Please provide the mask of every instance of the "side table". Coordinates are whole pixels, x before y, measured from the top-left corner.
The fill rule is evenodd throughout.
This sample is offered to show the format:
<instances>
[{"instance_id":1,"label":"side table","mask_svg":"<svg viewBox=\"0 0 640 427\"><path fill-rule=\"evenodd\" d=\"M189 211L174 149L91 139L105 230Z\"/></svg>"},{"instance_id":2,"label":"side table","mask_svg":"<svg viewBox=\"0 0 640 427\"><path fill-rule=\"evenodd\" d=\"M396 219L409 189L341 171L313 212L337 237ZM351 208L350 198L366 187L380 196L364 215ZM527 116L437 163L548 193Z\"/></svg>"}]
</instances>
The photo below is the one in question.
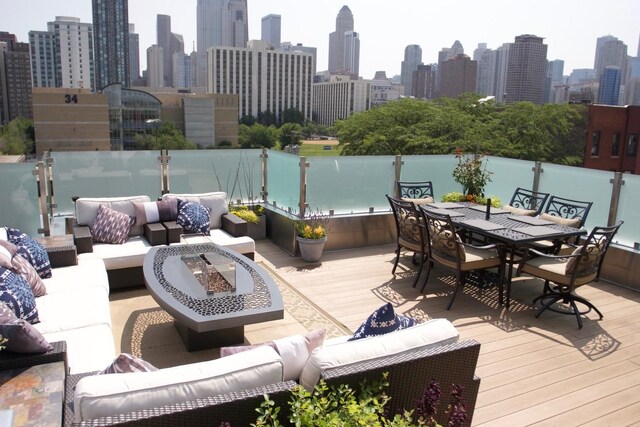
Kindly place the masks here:
<instances>
[{"instance_id":1,"label":"side table","mask_svg":"<svg viewBox=\"0 0 640 427\"><path fill-rule=\"evenodd\" d=\"M74 242L73 234L65 234L67 235L62 235L43 237L36 237L35 239L42 244L47 251L52 267L61 267L77 265L77 251Z\"/></svg>"},{"instance_id":2,"label":"side table","mask_svg":"<svg viewBox=\"0 0 640 427\"><path fill-rule=\"evenodd\" d=\"M31 425L44 426L61 426L63 421L63 408L65 396L65 367L64 362L54 362L34 366L24 369L12 369L0 371L0 394L2 398L2 408L13 410L14 425L27 426Z\"/></svg>"}]
</instances>

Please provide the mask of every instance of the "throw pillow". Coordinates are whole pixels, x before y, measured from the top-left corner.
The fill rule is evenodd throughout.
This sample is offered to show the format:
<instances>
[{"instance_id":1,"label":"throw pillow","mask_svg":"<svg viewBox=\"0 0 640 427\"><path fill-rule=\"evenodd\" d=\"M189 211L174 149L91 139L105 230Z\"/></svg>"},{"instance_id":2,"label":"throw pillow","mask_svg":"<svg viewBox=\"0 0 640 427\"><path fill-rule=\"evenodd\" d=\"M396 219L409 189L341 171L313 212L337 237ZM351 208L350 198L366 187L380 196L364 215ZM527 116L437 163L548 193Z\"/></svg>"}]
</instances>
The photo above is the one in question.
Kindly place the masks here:
<instances>
[{"instance_id":1,"label":"throw pillow","mask_svg":"<svg viewBox=\"0 0 640 427\"><path fill-rule=\"evenodd\" d=\"M7 231L6 227L0 227L0 241L8 241L8 238Z\"/></svg>"},{"instance_id":2,"label":"throw pillow","mask_svg":"<svg viewBox=\"0 0 640 427\"><path fill-rule=\"evenodd\" d=\"M8 268L12 268L11 261L13 257L12 253L5 247L1 244L2 243L9 243L7 242L0 242L0 263L0 267Z\"/></svg>"},{"instance_id":3,"label":"throw pillow","mask_svg":"<svg viewBox=\"0 0 640 427\"><path fill-rule=\"evenodd\" d=\"M503 209L510 212L515 215L535 216L537 212L536 210L525 209L511 206L512 205L505 205L501 208Z\"/></svg>"},{"instance_id":4,"label":"throw pillow","mask_svg":"<svg viewBox=\"0 0 640 427\"><path fill-rule=\"evenodd\" d=\"M391 303L387 303L374 311L356 331L349 340L350 341L378 335L381 335L398 330L405 329L416 324L416 320L410 317L395 314L394 309Z\"/></svg>"},{"instance_id":5,"label":"throw pillow","mask_svg":"<svg viewBox=\"0 0 640 427\"><path fill-rule=\"evenodd\" d=\"M92 237L94 242L98 242L114 244L124 244L127 240L131 227L135 223L135 219L124 213L116 211L103 204L98 207L98 212L91 231Z\"/></svg>"},{"instance_id":6,"label":"throw pillow","mask_svg":"<svg viewBox=\"0 0 640 427\"><path fill-rule=\"evenodd\" d=\"M12 264L11 268L25 279L29 285L35 297L46 295L46 289L44 283L33 266L21 256L14 256L12 259Z\"/></svg>"},{"instance_id":7,"label":"throw pillow","mask_svg":"<svg viewBox=\"0 0 640 427\"><path fill-rule=\"evenodd\" d=\"M42 353L53 350L53 348L37 329L23 319L18 319L13 311L4 303L0 301L0 336L8 340L4 345L8 351L19 353Z\"/></svg>"},{"instance_id":8,"label":"throw pillow","mask_svg":"<svg viewBox=\"0 0 640 427\"><path fill-rule=\"evenodd\" d=\"M133 204L136 216L136 225L143 225L149 223L153 223L171 221L175 221L177 218L177 199L173 198L169 198L164 200L153 202L133 202Z\"/></svg>"},{"instance_id":9,"label":"throw pillow","mask_svg":"<svg viewBox=\"0 0 640 427\"><path fill-rule=\"evenodd\" d=\"M411 198L404 198L400 199L404 201L413 202L415 206L416 205L427 204L431 204L435 201L432 197L418 198L417 199Z\"/></svg>"},{"instance_id":10,"label":"throw pillow","mask_svg":"<svg viewBox=\"0 0 640 427\"><path fill-rule=\"evenodd\" d=\"M98 373L98 375L105 374L140 372L150 372L159 370L155 366L144 360L127 353L121 353L112 363L103 370Z\"/></svg>"},{"instance_id":11,"label":"throw pillow","mask_svg":"<svg viewBox=\"0 0 640 427\"><path fill-rule=\"evenodd\" d=\"M43 245L39 242L26 234L15 228L7 227L8 241L16 245L17 247L17 253L29 262L34 267L41 278L48 278L52 276L50 260L47 252Z\"/></svg>"},{"instance_id":12,"label":"throw pillow","mask_svg":"<svg viewBox=\"0 0 640 427\"><path fill-rule=\"evenodd\" d=\"M181 199L178 199L178 211L177 224L183 227L184 232L200 233L208 235L210 231L210 209L198 203L194 202L185 201Z\"/></svg>"},{"instance_id":13,"label":"throw pillow","mask_svg":"<svg viewBox=\"0 0 640 427\"><path fill-rule=\"evenodd\" d=\"M541 219L547 220L553 222L557 224L566 226L574 228L579 228L581 222L581 218L565 218L545 213L542 213L540 216Z\"/></svg>"},{"instance_id":14,"label":"throw pillow","mask_svg":"<svg viewBox=\"0 0 640 427\"><path fill-rule=\"evenodd\" d=\"M18 318L23 319L31 323L36 323L39 321L35 298L29 285L23 277L9 269L0 267L0 301L4 302L15 314Z\"/></svg>"},{"instance_id":15,"label":"throw pillow","mask_svg":"<svg viewBox=\"0 0 640 427\"><path fill-rule=\"evenodd\" d=\"M225 347L220 347L220 357L224 357L239 353L259 347L264 346L269 346L273 348L277 353L277 349L273 341L260 344L248 345L241 345Z\"/></svg>"}]
</instances>

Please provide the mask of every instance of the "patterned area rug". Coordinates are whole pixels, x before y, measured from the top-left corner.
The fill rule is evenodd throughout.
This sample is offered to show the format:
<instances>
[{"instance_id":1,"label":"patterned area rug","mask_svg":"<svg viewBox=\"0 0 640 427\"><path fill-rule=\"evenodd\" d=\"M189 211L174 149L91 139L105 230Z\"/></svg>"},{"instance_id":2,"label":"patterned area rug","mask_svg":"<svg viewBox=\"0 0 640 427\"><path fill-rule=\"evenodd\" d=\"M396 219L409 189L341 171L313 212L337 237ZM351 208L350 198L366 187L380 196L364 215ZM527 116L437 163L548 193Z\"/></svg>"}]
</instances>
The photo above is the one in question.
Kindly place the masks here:
<instances>
[{"instance_id":1,"label":"patterned area rug","mask_svg":"<svg viewBox=\"0 0 640 427\"><path fill-rule=\"evenodd\" d=\"M150 361L159 367L169 366L175 363L197 361L197 356L194 360L194 354L201 353L204 359L216 356L217 350L205 350L201 352L187 353L173 325L174 318L160 307L132 311L123 332L121 347L122 351ZM306 330L325 329L327 338L352 334L348 328L329 315L263 263L258 264L272 276L281 293L287 315L294 319ZM181 356L175 353L184 351L185 354Z\"/></svg>"}]
</instances>

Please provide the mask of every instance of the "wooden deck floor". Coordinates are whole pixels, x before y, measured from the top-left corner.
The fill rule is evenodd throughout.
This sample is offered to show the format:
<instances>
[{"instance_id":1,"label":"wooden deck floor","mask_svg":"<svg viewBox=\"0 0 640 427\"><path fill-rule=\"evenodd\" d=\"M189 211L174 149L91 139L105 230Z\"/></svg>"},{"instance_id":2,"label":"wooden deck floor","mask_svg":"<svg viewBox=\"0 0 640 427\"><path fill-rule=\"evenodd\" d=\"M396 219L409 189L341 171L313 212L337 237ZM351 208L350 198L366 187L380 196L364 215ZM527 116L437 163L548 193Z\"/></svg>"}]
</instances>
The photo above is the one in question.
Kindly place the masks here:
<instances>
[{"instance_id":1,"label":"wooden deck floor","mask_svg":"<svg viewBox=\"0 0 640 427\"><path fill-rule=\"evenodd\" d=\"M482 344L477 374L482 380L473 422L475 426L575 425L622 426L640 424L640 294L605 282L580 288L579 294L591 300L604 313L604 319L599 321L593 312L588 315L581 330L574 317L549 312L536 319L530 301L542 291L542 282L521 277L514 281L511 307L508 311L498 305L497 289L482 290L469 285L456 299L450 312L444 309L454 285L449 272L436 267L432 272L424 294L411 286L415 273L408 256L403 259L395 277L391 275L394 245L324 253L321 265L308 265L299 258L292 257L267 241L259 241L257 245L257 260L265 262L281 276L327 312L354 331L374 309L389 301L393 303L397 311L418 318L447 318L459 329L462 339L474 338Z\"/></svg>"}]
</instances>

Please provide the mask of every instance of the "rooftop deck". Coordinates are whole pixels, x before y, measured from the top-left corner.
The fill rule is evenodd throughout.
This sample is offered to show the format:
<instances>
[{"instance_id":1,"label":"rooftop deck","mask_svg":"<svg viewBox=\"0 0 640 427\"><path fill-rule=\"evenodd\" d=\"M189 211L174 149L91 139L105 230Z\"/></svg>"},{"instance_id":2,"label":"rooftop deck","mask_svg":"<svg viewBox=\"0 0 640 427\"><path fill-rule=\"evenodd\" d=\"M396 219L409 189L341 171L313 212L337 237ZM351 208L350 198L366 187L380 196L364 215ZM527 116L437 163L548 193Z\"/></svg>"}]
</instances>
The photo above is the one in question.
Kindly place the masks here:
<instances>
[{"instance_id":1,"label":"rooftop deck","mask_svg":"<svg viewBox=\"0 0 640 427\"><path fill-rule=\"evenodd\" d=\"M579 288L579 293L592 301L604 314L604 320L597 321L597 315L589 314L582 329L578 328L574 317L547 312L538 319L534 317L535 310L529 302L542 291L542 282L522 277L514 280L510 311L498 305L497 288L484 290L468 285L457 297L451 311L444 310L454 283L450 272L437 267L433 270L424 294L411 287L413 273L409 255L402 260L395 279L391 274L395 244L351 250L325 252L321 264L311 265L289 255L268 241L258 241L256 261L262 262L322 309L351 330L355 330L372 311L389 300L398 311L419 319L447 318L459 329L462 339L473 338L482 343L477 375L482 379L473 422L474 426L567 425L631 425L640 423L640 332L640 294L603 281ZM248 326L245 336L250 343L267 341L296 328L286 317L276 329L272 323ZM116 345L122 332L117 329L129 314L113 302L112 307ZM150 302L142 290L113 294L114 301L132 296L134 304ZM212 357L206 353L192 356Z\"/></svg>"}]
</instances>

